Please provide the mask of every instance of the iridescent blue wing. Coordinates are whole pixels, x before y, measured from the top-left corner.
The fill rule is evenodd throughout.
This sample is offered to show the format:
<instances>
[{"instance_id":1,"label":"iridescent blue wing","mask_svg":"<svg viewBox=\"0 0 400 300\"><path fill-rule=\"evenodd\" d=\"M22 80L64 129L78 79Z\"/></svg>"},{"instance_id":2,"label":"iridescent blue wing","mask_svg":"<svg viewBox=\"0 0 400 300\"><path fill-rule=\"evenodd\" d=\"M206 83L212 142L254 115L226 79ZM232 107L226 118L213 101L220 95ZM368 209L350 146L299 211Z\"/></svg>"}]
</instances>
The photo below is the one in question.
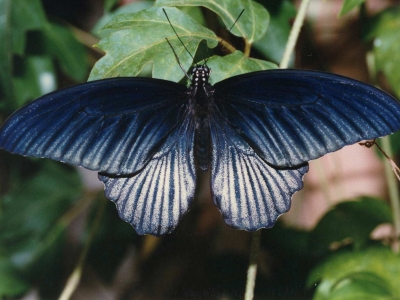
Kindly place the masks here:
<instances>
[{"instance_id":1,"label":"iridescent blue wing","mask_svg":"<svg viewBox=\"0 0 400 300\"><path fill-rule=\"evenodd\" d=\"M308 170L308 164L304 163L299 166L285 170L271 167L251 148L239 134L216 113L211 119L212 153L211 188L214 202L220 210L226 223L235 228L253 231L262 228L272 227L279 216L290 209L292 195L303 187L302 178Z\"/></svg>"},{"instance_id":2,"label":"iridescent blue wing","mask_svg":"<svg viewBox=\"0 0 400 300\"><path fill-rule=\"evenodd\" d=\"M68 88L48 94L27 105L10 116L2 126L0 130L0 147L10 152L33 157L45 157L94 170L111 174L132 174L143 168L160 148L171 132L178 130L182 124L187 104L186 87L169 81L145 78L115 78L90 82Z\"/></svg>"},{"instance_id":3,"label":"iridescent blue wing","mask_svg":"<svg viewBox=\"0 0 400 300\"><path fill-rule=\"evenodd\" d=\"M352 79L332 74L312 71L288 70L273 70L250 73L229 78L214 85L215 90L214 95L216 108L241 137L251 146L258 155L274 166L295 166L305 162L359 141L377 138L391 133L400 129L400 105L397 100L386 93L374 87Z\"/></svg>"},{"instance_id":4,"label":"iridescent blue wing","mask_svg":"<svg viewBox=\"0 0 400 300\"><path fill-rule=\"evenodd\" d=\"M134 227L138 234L151 234L156 236L171 232L177 225L183 214L187 212L194 196L196 177L193 150L194 128L190 116L183 123L179 130L174 131L164 143L162 149L155 154L150 161L138 174L128 177L115 177L105 174L99 175L99 179L105 183L105 196L116 204L120 217Z\"/></svg>"}]
</instances>

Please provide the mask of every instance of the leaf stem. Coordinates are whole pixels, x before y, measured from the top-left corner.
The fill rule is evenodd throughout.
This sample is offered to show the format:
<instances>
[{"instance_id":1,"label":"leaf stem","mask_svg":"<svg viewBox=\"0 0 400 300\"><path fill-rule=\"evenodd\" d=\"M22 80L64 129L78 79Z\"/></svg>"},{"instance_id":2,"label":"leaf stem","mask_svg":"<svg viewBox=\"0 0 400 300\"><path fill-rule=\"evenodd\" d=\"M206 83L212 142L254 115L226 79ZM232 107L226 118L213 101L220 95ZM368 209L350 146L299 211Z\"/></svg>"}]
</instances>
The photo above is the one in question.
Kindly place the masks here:
<instances>
[{"instance_id":1,"label":"leaf stem","mask_svg":"<svg viewBox=\"0 0 400 300\"><path fill-rule=\"evenodd\" d=\"M399 252L400 225L400 198L399 191L397 185L397 181L395 175L389 162L386 158L384 161L384 166L386 179L388 186L390 202L391 204L393 217L394 229L394 239L392 247L393 251L397 253ZM382 144L382 148L389 157L393 157L393 153L391 147L390 139L387 135L381 139Z\"/></svg>"},{"instance_id":2,"label":"leaf stem","mask_svg":"<svg viewBox=\"0 0 400 300\"><path fill-rule=\"evenodd\" d=\"M292 54L298 38L302 25L303 25L306 13L306 10L309 4L310 0L302 0L292 28L286 46L282 60L279 67L283 69L287 68L290 60L291 54Z\"/></svg>"},{"instance_id":3,"label":"leaf stem","mask_svg":"<svg viewBox=\"0 0 400 300\"><path fill-rule=\"evenodd\" d=\"M72 295L75 291L79 284L81 277L86 258L96 232L100 224L100 222L104 212L106 203L107 203L105 199L103 199L101 204L97 211L95 218L88 237L85 242L83 249L81 253L77 264L72 273L69 277L65 286L58 300L68 300Z\"/></svg>"},{"instance_id":4,"label":"leaf stem","mask_svg":"<svg viewBox=\"0 0 400 300\"><path fill-rule=\"evenodd\" d=\"M250 55L251 47L251 43L250 43L245 39L244 38L245 42L244 55L247 57L251 56Z\"/></svg>"},{"instance_id":5,"label":"leaf stem","mask_svg":"<svg viewBox=\"0 0 400 300\"><path fill-rule=\"evenodd\" d=\"M237 50L236 49L236 48L226 41L223 39L221 37L219 43L226 49L231 53L232 53Z\"/></svg>"}]
</instances>

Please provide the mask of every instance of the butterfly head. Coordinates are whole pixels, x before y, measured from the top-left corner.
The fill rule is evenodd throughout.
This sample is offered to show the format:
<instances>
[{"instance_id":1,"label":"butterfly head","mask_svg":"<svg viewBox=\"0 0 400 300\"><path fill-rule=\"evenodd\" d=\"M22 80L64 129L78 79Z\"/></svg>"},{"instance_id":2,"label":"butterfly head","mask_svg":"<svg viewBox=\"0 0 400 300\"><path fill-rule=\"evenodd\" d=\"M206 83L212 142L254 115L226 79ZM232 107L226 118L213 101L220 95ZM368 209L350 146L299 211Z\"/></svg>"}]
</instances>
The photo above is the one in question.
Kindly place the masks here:
<instances>
[{"instance_id":1,"label":"butterfly head","mask_svg":"<svg viewBox=\"0 0 400 300\"><path fill-rule=\"evenodd\" d=\"M197 65L193 67L191 72L192 80L192 85L197 86L203 86L208 83L208 81L211 71L211 69L205 65Z\"/></svg>"}]
</instances>

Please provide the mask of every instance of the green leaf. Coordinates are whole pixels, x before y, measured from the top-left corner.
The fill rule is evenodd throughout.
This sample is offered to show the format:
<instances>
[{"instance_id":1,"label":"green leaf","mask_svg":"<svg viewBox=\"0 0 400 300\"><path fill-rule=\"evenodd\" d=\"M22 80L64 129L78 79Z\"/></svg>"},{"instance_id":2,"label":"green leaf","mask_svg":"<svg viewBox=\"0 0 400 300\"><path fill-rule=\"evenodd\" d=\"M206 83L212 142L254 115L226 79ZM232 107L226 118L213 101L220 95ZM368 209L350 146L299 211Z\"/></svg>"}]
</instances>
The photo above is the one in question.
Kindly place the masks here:
<instances>
[{"instance_id":1,"label":"green leaf","mask_svg":"<svg viewBox=\"0 0 400 300\"><path fill-rule=\"evenodd\" d=\"M92 29L92 33L101 37L105 37L110 34L114 30L101 30L104 26L114 18L119 15L129 13L135 13L140 11L146 9L150 8L154 3L153 1L141 1L139 2L135 2L122 6L118 8L114 11L105 13L95 25Z\"/></svg>"},{"instance_id":2,"label":"green leaf","mask_svg":"<svg viewBox=\"0 0 400 300\"><path fill-rule=\"evenodd\" d=\"M381 247L373 247L360 252L348 252L336 254L314 269L308 279L308 287L318 285L313 300L350 299L396 299L400 298L400 287L398 284L398 277L400 273L400 257L387 248ZM374 297L368 297L368 294Z\"/></svg>"},{"instance_id":3,"label":"green leaf","mask_svg":"<svg viewBox=\"0 0 400 300\"><path fill-rule=\"evenodd\" d=\"M279 67L275 64L270 62L246 57L243 53L239 51L235 51L234 53L227 55L223 57L215 56L211 57L207 62L207 64L212 70L210 78L210 83L213 84L227 78L240 74L262 70L275 69Z\"/></svg>"},{"instance_id":4,"label":"green leaf","mask_svg":"<svg viewBox=\"0 0 400 300\"><path fill-rule=\"evenodd\" d=\"M396 6L397 7L392 7L376 15L368 24L364 37L365 41L373 41L373 54L375 58L375 67L377 71L382 71L386 77L389 84L398 98L400 95L400 72L398 72L398 67L400 64L400 39L398 38L400 30L400 7Z\"/></svg>"},{"instance_id":5,"label":"green leaf","mask_svg":"<svg viewBox=\"0 0 400 300\"><path fill-rule=\"evenodd\" d=\"M343 3L341 10L339 13L339 15L340 17L346 14L352 10L353 9L359 6L365 2L365 0L344 0Z\"/></svg>"},{"instance_id":6,"label":"green leaf","mask_svg":"<svg viewBox=\"0 0 400 300\"><path fill-rule=\"evenodd\" d=\"M328 299L333 300L355 300L362 299L366 300L387 299L394 299L394 294L390 286L386 280L378 276L373 273L367 272L359 272L353 273L337 281L332 285L330 290Z\"/></svg>"},{"instance_id":7,"label":"green leaf","mask_svg":"<svg viewBox=\"0 0 400 300\"><path fill-rule=\"evenodd\" d=\"M22 59L18 62L16 67L18 71L13 79L13 85L15 92L15 100L19 108L28 101L55 90L56 86L55 70L51 58L47 56L29 56L24 59Z\"/></svg>"},{"instance_id":8,"label":"green leaf","mask_svg":"<svg viewBox=\"0 0 400 300\"><path fill-rule=\"evenodd\" d=\"M177 63L173 63L176 59L173 52L166 39L168 39L179 58L181 64L186 70L191 66L193 59L182 46L167 20L161 8L151 8L151 9L132 14L125 14L117 16L115 19L106 25L105 29L118 29L118 31L111 33L109 37L102 39L97 46L107 54L98 61L92 70L89 80L120 76L135 76L142 70L145 65L153 63L153 78L159 78L166 79L177 82L181 80L183 74ZM195 53L199 43L203 40L207 41L209 47L214 47L218 44L218 40L213 32L199 25L191 18L176 8L166 8L167 13L178 35L192 55Z\"/></svg>"},{"instance_id":9,"label":"green leaf","mask_svg":"<svg viewBox=\"0 0 400 300\"><path fill-rule=\"evenodd\" d=\"M86 51L84 46L75 38L70 29L53 23L47 25L43 31L45 36L44 45L46 53L57 59L63 72L77 81L84 81L87 77L89 68L86 57Z\"/></svg>"},{"instance_id":10,"label":"green leaf","mask_svg":"<svg viewBox=\"0 0 400 300\"><path fill-rule=\"evenodd\" d=\"M155 5L162 6L203 6L213 11L220 16L227 29L230 29L244 8L244 12L232 29L231 33L237 36L246 38L247 42L251 44L255 41L259 40L265 33L268 27L270 17L268 11L263 6L256 2L247 0L227 0L223 1L211 0L157 0Z\"/></svg>"},{"instance_id":11,"label":"green leaf","mask_svg":"<svg viewBox=\"0 0 400 300\"><path fill-rule=\"evenodd\" d=\"M365 245L370 238L370 234L374 228L383 223L392 222L392 217L390 207L382 200L369 197L362 197L354 201L341 202L325 214L311 233L310 236L310 247L315 255L320 255L328 251L333 242L340 243L347 239L354 245L355 249L359 249Z\"/></svg>"},{"instance_id":12,"label":"green leaf","mask_svg":"<svg viewBox=\"0 0 400 300\"><path fill-rule=\"evenodd\" d=\"M253 47L267 58L276 63L280 63L286 46L291 28L291 20L293 20L296 14L296 9L291 1L287 0L281 1L266 1L265 5L271 15L270 24L266 33L262 38L254 43Z\"/></svg>"}]
</instances>

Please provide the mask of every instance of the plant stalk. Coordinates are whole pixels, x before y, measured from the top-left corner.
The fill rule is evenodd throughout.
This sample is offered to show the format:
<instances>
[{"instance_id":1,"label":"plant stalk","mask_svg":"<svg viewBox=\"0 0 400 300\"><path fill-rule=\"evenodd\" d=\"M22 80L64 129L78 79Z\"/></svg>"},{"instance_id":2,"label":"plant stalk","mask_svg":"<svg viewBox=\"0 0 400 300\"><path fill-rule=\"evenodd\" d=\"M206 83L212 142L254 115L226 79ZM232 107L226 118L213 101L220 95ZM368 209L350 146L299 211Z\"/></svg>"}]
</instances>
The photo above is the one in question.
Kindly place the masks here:
<instances>
[{"instance_id":1,"label":"plant stalk","mask_svg":"<svg viewBox=\"0 0 400 300\"><path fill-rule=\"evenodd\" d=\"M299 36L300 30L304 22L305 17L307 8L311 0L302 0L292 28L286 46L282 60L280 64L280 68L287 68L292 54L297 41ZM259 250L261 232L258 230L252 234L251 250L250 257L249 268L248 266L246 287L244 299L247 300L252 300L254 296L254 292L256 276L257 272L257 262Z\"/></svg>"}]
</instances>

